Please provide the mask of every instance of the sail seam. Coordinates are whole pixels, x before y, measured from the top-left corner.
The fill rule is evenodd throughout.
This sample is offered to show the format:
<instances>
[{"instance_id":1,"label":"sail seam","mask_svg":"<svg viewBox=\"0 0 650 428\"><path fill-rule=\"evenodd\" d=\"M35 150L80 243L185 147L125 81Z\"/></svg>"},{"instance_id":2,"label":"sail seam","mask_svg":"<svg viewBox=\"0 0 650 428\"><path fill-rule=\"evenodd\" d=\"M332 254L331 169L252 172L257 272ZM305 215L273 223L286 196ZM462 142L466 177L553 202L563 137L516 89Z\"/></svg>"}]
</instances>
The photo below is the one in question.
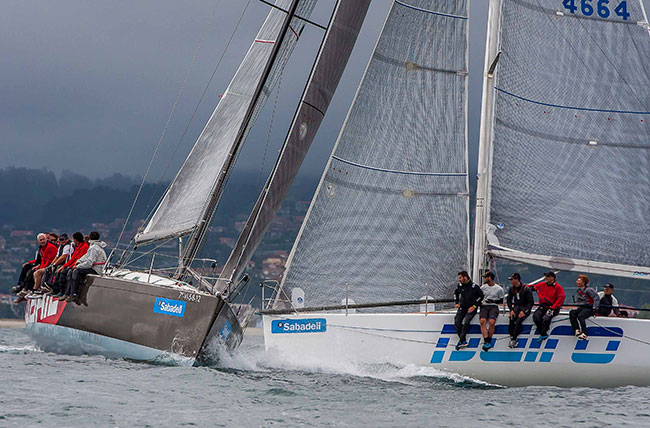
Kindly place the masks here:
<instances>
[{"instance_id":1,"label":"sail seam","mask_svg":"<svg viewBox=\"0 0 650 428\"><path fill-rule=\"evenodd\" d=\"M455 70L438 68L420 65L409 61L403 61L391 58L384 55L380 53L375 53L372 57L385 63L402 67L406 66L412 69L408 71L416 71L420 70L437 72L444 73L466 77L467 73L467 70Z\"/></svg>"},{"instance_id":2,"label":"sail seam","mask_svg":"<svg viewBox=\"0 0 650 428\"><path fill-rule=\"evenodd\" d=\"M344 163L361 168L371 170L390 173L408 175L433 176L454 176L463 177L467 176L467 173L440 173L428 172L410 171L396 170L381 168L365 165L347 160L334 155L332 155L332 158Z\"/></svg>"},{"instance_id":3,"label":"sail seam","mask_svg":"<svg viewBox=\"0 0 650 428\"><path fill-rule=\"evenodd\" d=\"M604 109L591 108L587 107L568 106L538 101L523 97L510 92L495 86L495 89L500 92L524 101L539 105L558 108L571 110L584 111L596 112L613 113L625 114L646 115L650 115L650 111L634 111L626 110Z\"/></svg>"},{"instance_id":4,"label":"sail seam","mask_svg":"<svg viewBox=\"0 0 650 428\"><path fill-rule=\"evenodd\" d=\"M325 113L323 111L312 104L304 100L301 102L303 103L314 109L320 113L321 113L322 116L325 116Z\"/></svg>"},{"instance_id":5,"label":"sail seam","mask_svg":"<svg viewBox=\"0 0 650 428\"><path fill-rule=\"evenodd\" d=\"M568 137L563 137L547 133L532 130L506 122L501 119L497 119L495 123L505 128L530 136L539 138L548 141L552 141L570 144L582 145L590 147L594 147L589 145L589 139L583 139ZM638 144L625 144L609 142L604 142L598 139L597 143L597 147L605 146L629 149L641 149L645 150L650 149L650 146Z\"/></svg>"},{"instance_id":6,"label":"sail seam","mask_svg":"<svg viewBox=\"0 0 650 428\"><path fill-rule=\"evenodd\" d=\"M467 16L457 15L440 12L421 8L414 6L411 5L398 0L395 0L395 3L411 9L431 14L439 16L447 17L451 18L467 20L468 18Z\"/></svg>"}]
</instances>

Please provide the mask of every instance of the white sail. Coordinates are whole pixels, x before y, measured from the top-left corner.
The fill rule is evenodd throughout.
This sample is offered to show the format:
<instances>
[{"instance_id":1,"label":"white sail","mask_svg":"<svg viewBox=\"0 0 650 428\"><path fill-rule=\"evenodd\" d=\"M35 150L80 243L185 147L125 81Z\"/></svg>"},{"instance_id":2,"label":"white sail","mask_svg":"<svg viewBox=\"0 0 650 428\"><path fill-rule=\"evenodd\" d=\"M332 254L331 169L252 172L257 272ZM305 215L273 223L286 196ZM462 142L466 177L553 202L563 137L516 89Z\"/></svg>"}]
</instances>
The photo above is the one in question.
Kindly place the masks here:
<instances>
[{"instance_id":1,"label":"white sail","mask_svg":"<svg viewBox=\"0 0 650 428\"><path fill-rule=\"evenodd\" d=\"M287 290L297 287L304 289L306 306L340 303L346 296L358 303L420 298L427 289L436 296L450 295L457 271L468 268L467 103L467 3L463 1L441 1L409 0L394 2L355 98L290 256L282 287Z\"/></svg>"},{"instance_id":2,"label":"white sail","mask_svg":"<svg viewBox=\"0 0 650 428\"><path fill-rule=\"evenodd\" d=\"M488 244L493 246L492 255L553 267L554 260L579 266L581 270L597 272L650 279L650 275L633 274L650 271L650 246L647 242L650 232L650 160L650 35L642 3L638 0L594 2L547 0L502 0L499 49L501 54L496 71L488 201Z\"/></svg>"},{"instance_id":3,"label":"white sail","mask_svg":"<svg viewBox=\"0 0 650 428\"><path fill-rule=\"evenodd\" d=\"M304 24L303 20L295 18L291 21L291 26L263 92L258 99L254 99L254 92L261 79L286 15L283 11L273 8L270 12L225 92L182 167L174 179L153 215L142 232L134 237L138 244L192 233L203 219L210 216L205 212L216 208L209 205L216 187L222 186L228 173L233 146L237 144L240 129L245 125L247 131L255 119L293 49ZM295 14L306 19L310 16L316 0L300 0ZM285 10L292 2L288 0L277 0L276 5ZM248 109L254 104L255 110L249 124L245 123Z\"/></svg>"}]
</instances>

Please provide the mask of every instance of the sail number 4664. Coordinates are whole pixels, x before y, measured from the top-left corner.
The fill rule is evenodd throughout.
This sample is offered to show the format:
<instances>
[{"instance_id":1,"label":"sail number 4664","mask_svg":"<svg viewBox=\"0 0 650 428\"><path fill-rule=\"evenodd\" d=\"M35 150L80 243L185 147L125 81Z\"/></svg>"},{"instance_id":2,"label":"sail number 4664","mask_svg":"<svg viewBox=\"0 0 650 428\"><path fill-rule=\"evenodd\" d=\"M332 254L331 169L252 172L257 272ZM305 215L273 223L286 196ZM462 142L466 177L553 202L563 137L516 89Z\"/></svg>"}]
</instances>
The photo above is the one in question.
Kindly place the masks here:
<instances>
[{"instance_id":1,"label":"sail number 4664","mask_svg":"<svg viewBox=\"0 0 650 428\"><path fill-rule=\"evenodd\" d=\"M592 16L596 12L598 16L605 19L611 17L610 5L610 0L563 0L563 5L571 14L575 14L579 9L583 16ZM621 0L614 9L614 13L624 20L628 19L630 15L628 12L626 0Z\"/></svg>"}]
</instances>

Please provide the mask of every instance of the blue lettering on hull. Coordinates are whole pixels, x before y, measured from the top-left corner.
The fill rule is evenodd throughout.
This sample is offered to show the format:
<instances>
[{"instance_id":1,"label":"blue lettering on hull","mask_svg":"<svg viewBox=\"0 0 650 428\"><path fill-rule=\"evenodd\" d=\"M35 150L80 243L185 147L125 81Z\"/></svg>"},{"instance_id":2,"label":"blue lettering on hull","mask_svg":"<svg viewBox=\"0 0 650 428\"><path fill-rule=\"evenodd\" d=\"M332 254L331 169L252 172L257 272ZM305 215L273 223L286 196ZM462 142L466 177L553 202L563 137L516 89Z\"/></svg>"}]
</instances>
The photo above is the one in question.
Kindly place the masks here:
<instances>
[{"instance_id":1,"label":"blue lettering on hull","mask_svg":"<svg viewBox=\"0 0 650 428\"><path fill-rule=\"evenodd\" d=\"M271 334L296 333L321 333L326 331L326 319L322 318L318 318L316 319L296 319L276 320L272 321L271 330Z\"/></svg>"},{"instance_id":2,"label":"blue lettering on hull","mask_svg":"<svg viewBox=\"0 0 650 428\"><path fill-rule=\"evenodd\" d=\"M159 297L155 299L153 311L154 313L158 313L168 315L179 317L184 317L185 310L186 306L186 302L171 299L161 298Z\"/></svg>"},{"instance_id":3,"label":"blue lettering on hull","mask_svg":"<svg viewBox=\"0 0 650 428\"><path fill-rule=\"evenodd\" d=\"M540 344L536 339L517 338L516 350L497 351L493 350L488 352L472 351L467 350L461 351L452 350L448 352L440 349L446 349L454 346L449 337L439 337L436 343L431 360L431 364L439 364L443 362L447 354L447 362L468 362L478 355L480 360L487 362L527 362L548 363L552 362L559 344L568 340L575 341L574 351L571 355L571 361L578 364L607 364L612 362L620 346L620 340L608 340L604 353L592 352L586 352L590 341L573 339L573 332L570 326L557 326L551 331L551 335L560 336L560 338L550 338ZM609 338L623 337L624 333L620 327L588 327L588 333L590 337ZM441 335L456 335L456 330L453 324L444 324ZM476 349L479 345L481 338L469 338L467 349ZM494 335L507 334L507 326L498 325ZM479 325L470 325L469 334L480 334ZM522 336L532 333L532 326L528 325L522 329ZM571 338L562 338L562 336L571 336ZM492 339L494 344L496 339Z\"/></svg>"}]
</instances>

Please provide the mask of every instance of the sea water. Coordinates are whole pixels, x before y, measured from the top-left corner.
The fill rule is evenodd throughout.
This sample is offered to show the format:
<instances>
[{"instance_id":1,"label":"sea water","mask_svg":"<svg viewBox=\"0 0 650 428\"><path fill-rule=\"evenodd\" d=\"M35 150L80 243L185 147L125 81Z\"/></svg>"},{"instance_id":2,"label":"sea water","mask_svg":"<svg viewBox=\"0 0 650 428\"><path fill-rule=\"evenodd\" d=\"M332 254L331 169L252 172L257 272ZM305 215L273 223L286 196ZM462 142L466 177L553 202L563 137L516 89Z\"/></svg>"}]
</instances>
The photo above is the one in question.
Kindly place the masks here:
<instances>
[{"instance_id":1,"label":"sea water","mask_svg":"<svg viewBox=\"0 0 650 428\"><path fill-rule=\"evenodd\" d=\"M242 346L232 354L223 356L220 365L212 367L188 367L175 365L173 360L153 364L91 356L68 356L42 352L31 343L23 329L0 329L0 427L63 426L125 427L140 426L204 426L209 427L306 426L358 427L419 426L461 427L520 426L586 427L603 426L650 426L650 388L626 387L609 389L537 387L505 388L454 375L448 375L429 367L378 365L369 366L343 365L311 366L309 361L303 361L299 367L288 365L272 353L265 353L262 336L246 336ZM594 376L607 368L594 368Z\"/></svg>"}]
</instances>

